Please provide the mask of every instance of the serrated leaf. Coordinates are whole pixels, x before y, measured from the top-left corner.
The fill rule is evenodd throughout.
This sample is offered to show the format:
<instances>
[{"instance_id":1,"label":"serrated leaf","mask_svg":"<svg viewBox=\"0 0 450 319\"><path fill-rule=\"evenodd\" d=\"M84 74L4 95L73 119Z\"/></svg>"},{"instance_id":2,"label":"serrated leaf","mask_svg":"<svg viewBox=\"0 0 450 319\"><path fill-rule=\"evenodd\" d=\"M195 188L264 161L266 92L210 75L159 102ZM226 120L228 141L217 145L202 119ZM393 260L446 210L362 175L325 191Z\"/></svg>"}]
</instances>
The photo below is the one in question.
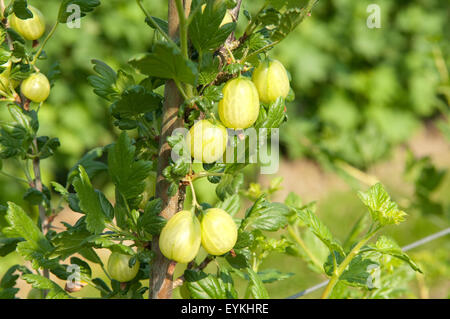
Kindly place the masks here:
<instances>
[{"instance_id":1,"label":"serrated leaf","mask_svg":"<svg viewBox=\"0 0 450 319\"><path fill-rule=\"evenodd\" d=\"M300 219L325 245L329 248L330 252L337 251L343 255L345 254L341 245L336 241L328 228L308 207L304 209L296 210L297 215Z\"/></svg>"},{"instance_id":2,"label":"serrated leaf","mask_svg":"<svg viewBox=\"0 0 450 319\"><path fill-rule=\"evenodd\" d=\"M58 20L60 23L64 23L68 22L68 18L73 14L73 11L69 10L71 8L68 6L77 6L78 9L79 7L80 18L85 16L88 13L93 11L96 7L100 5L100 1L98 0L63 0L63 2L61 3L58 15Z\"/></svg>"},{"instance_id":3,"label":"serrated leaf","mask_svg":"<svg viewBox=\"0 0 450 319\"><path fill-rule=\"evenodd\" d=\"M138 228L140 228L152 235L159 235L163 227L166 225L167 221L164 217L158 215L162 209L162 200L158 198L149 202L144 210L144 214L139 217L138 222Z\"/></svg>"},{"instance_id":4,"label":"serrated leaf","mask_svg":"<svg viewBox=\"0 0 450 319\"><path fill-rule=\"evenodd\" d=\"M84 261L77 257L71 257L70 262L72 264L78 265L80 268L80 275L82 276L82 280L84 278L88 278L90 279L92 275L92 271L88 263Z\"/></svg>"},{"instance_id":5,"label":"serrated leaf","mask_svg":"<svg viewBox=\"0 0 450 319\"><path fill-rule=\"evenodd\" d=\"M123 91L119 100L113 105L112 109L112 113L117 117L133 117L145 113L154 111L162 107L162 97L155 93L149 91L142 86L138 85L133 86Z\"/></svg>"},{"instance_id":6,"label":"serrated leaf","mask_svg":"<svg viewBox=\"0 0 450 319\"><path fill-rule=\"evenodd\" d=\"M244 178L242 173L240 173L234 176L230 174L225 174L222 178L216 189L216 193L219 198L223 201L224 200L228 197L238 193L239 189L243 182L243 178Z\"/></svg>"},{"instance_id":7,"label":"serrated leaf","mask_svg":"<svg viewBox=\"0 0 450 319\"><path fill-rule=\"evenodd\" d=\"M237 194L231 195L233 196L228 197L223 201L220 202L215 206L224 210L229 214L232 216L236 215L239 212L240 208L240 196Z\"/></svg>"},{"instance_id":8,"label":"serrated leaf","mask_svg":"<svg viewBox=\"0 0 450 319\"><path fill-rule=\"evenodd\" d=\"M227 8L225 2L220 2L208 1L202 13L202 10L198 10L189 26L189 36L195 48L200 52L204 52L215 49L222 45L228 37L234 30L236 26L236 23L230 23L220 26L225 15Z\"/></svg>"},{"instance_id":9,"label":"serrated leaf","mask_svg":"<svg viewBox=\"0 0 450 319\"><path fill-rule=\"evenodd\" d=\"M74 180L73 184L78 196L81 210L86 214L86 221L87 229L93 233L98 234L102 232L105 227L106 221L108 218L103 211L101 204L100 199L97 193L93 187L87 174L84 168L80 164L79 169L79 177Z\"/></svg>"},{"instance_id":10,"label":"serrated leaf","mask_svg":"<svg viewBox=\"0 0 450 319\"><path fill-rule=\"evenodd\" d=\"M119 244L108 238L96 236L87 239L88 242L93 244L95 248L106 248L112 251L113 252L115 252L132 256L135 254L132 248L128 246L121 244Z\"/></svg>"},{"instance_id":11,"label":"serrated leaf","mask_svg":"<svg viewBox=\"0 0 450 319\"><path fill-rule=\"evenodd\" d=\"M84 155L70 170L68 174L68 184L71 184L73 178L78 175L78 168L81 164L86 171L89 177L89 178L93 178L97 174L102 171L107 170L107 166L102 162L95 160L99 158L103 155L103 147L98 147L93 149Z\"/></svg>"},{"instance_id":12,"label":"serrated leaf","mask_svg":"<svg viewBox=\"0 0 450 319\"><path fill-rule=\"evenodd\" d=\"M152 16L153 20L167 35L169 32L168 22L164 20L154 16ZM145 21L150 27L156 30L157 28L152 22L150 19L146 18Z\"/></svg>"},{"instance_id":13,"label":"serrated leaf","mask_svg":"<svg viewBox=\"0 0 450 319\"><path fill-rule=\"evenodd\" d=\"M87 78L90 84L94 89L94 93L101 97L102 97L108 100L112 100L112 97L119 93L116 89L115 85L117 78L117 73L110 67L105 63L99 60L91 60L94 65L94 69L99 75L92 75Z\"/></svg>"},{"instance_id":14,"label":"serrated leaf","mask_svg":"<svg viewBox=\"0 0 450 319\"><path fill-rule=\"evenodd\" d=\"M415 271L422 273L422 271L416 263L405 253L401 249L395 242L394 240L388 237L384 236L380 236L377 241L375 245L368 245L364 250L375 251L382 254L386 254L394 257L404 261Z\"/></svg>"},{"instance_id":15,"label":"serrated leaf","mask_svg":"<svg viewBox=\"0 0 450 319\"><path fill-rule=\"evenodd\" d=\"M385 190L381 183L377 183L369 189L366 193L362 192L358 192L359 197L366 207L368 208L373 220L378 222L383 225L397 224L405 220L406 213L400 210L395 202L391 201L389 194Z\"/></svg>"},{"instance_id":16,"label":"serrated leaf","mask_svg":"<svg viewBox=\"0 0 450 319\"><path fill-rule=\"evenodd\" d=\"M283 98L279 97L276 101L269 106L267 111L261 109L259 116L255 124L255 128L279 128L282 123L284 122L285 118L285 102Z\"/></svg>"},{"instance_id":17,"label":"serrated leaf","mask_svg":"<svg viewBox=\"0 0 450 319\"><path fill-rule=\"evenodd\" d=\"M193 299L233 299L237 297L237 294L233 286L233 281L230 275L224 272L220 272L218 276L211 274L207 274L202 271L185 270L184 275L188 289Z\"/></svg>"},{"instance_id":18,"label":"serrated leaf","mask_svg":"<svg viewBox=\"0 0 450 319\"><path fill-rule=\"evenodd\" d=\"M338 279L342 281L351 286L373 288L373 279L369 271L374 268L379 266L379 264L369 259L364 258L360 255L358 255L354 258L353 258L348 267L342 274Z\"/></svg>"},{"instance_id":19,"label":"serrated leaf","mask_svg":"<svg viewBox=\"0 0 450 319\"><path fill-rule=\"evenodd\" d=\"M39 158L41 159L45 159L53 155L58 147L60 147L60 142L58 138L50 138L46 136L42 136L37 138L39 154Z\"/></svg>"},{"instance_id":20,"label":"serrated leaf","mask_svg":"<svg viewBox=\"0 0 450 319\"><path fill-rule=\"evenodd\" d=\"M12 10L17 17L24 20L25 19L29 19L33 17L33 13L27 8L27 1L25 0L14 0L13 4L12 5Z\"/></svg>"},{"instance_id":21,"label":"serrated leaf","mask_svg":"<svg viewBox=\"0 0 450 319\"><path fill-rule=\"evenodd\" d=\"M287 279L295 275L294 273L284 273L276 269L266 269L262 271L259 271L257 274L263 283L272 283L278 281Z\"/></svg>"},{"instance_id":22,"label":"serrated leaf","mask_svg":"<svg viewBox=\"0 0 450 319\"><path fill-rule=\"evenodd\" d=\"M251 268L247 268L247 270L251 284L248 288L255 299L269 299L269 295L261 279L256 272L254 272Z\"/></svg>"},{"instance_id":23,"label":"serrated leaf","mask_svg":"<svg viewBox=\"0 0 450 319\"><path fill-rule=\"evenodd\" d=\"M250 251L247 249L235 249L235 256L231 254L226 254L225 258L230 265L231 266L236 269L245 269L249 267L250 267Z\"/></svg>"},{"instance_id":24,"label":"serrated leaf","mask_svg":"<svg viewBox=\"0 0 450 319\"><path fill-rule=\"evenodd\" d=\"M265 195L262 195L246 213L245 219L243 221L241 225L241 229L245 229L246 227L251 226L256 229L264 230L269 231L275 231L286 226L288 222L287 216L291 210L285 205L281 203L271 203L266 200Z\"/></svg>"},{"instance_id":25,"label":"serrated leaf","mask_svg":"<svg viewBox=\"0 0 450 319\"><path fill-rule=\"evenodd\" d=\"M18 243L24 240L25 239L19 238L0 238L0 257L3 257L16 250L16 247Z\"/></svg>"},{"instance_id":26,"label":"serrated leaf","mask_svg":"<svg viewBox=\"0 0 450 319\"><path fill-rule=\"evenodd\" d=\"M147 161L141 160L135 161L135 155L136 147L131 144L131 140L127 134L123 131L115 145L108 150L108 167L110 175L115 185L120 192L127 200L135 198L143 193L146 185L145 180L150 174L152 167L152 163Z\"/></svg>"},{"instance_id":27,"label":"serrated leaf","mask_svg":"<svg viewBox=\"0 0 450 319\"><path fill-rule=\"evenodd\" d=\"M30 217L25 213L21 207L11 202L8 202L8 210L6 215L6 219L10 226L3 230L3 232L8 233L9 237L20 237L24 238L27 243L30 247L32 249L39 251L44 254L52 250L52 245L45 237Z\"/></svg>"},{"instance_id":28,"label":"serrated leaf","mask_svg":"<svg viewBox=\"0 0 450 319\"><path fill-rule=\"evenodd\" d=\"M181 53L178 47L166 42L159 42L154 45L153 53L145 54L138 58L134 59L128 62L142 73L151 76L166 79L173 79L182 82L195 85L197 81L198 72L195 64L191 61L184 58Z\"/></svg>"},{"instance_id":29,"label":"serrated leaf","mask_svg":"<svg viewBox=\"0 0 450 319\"><path fill-rule=\"evenodd\" d=\"M21 277L28 283L31 284L33 288L44 290L48 291L46 299L71 299L72 297L65 292L61 287L51 280L42 276L33 274L26 274Z\"/></svg>"}]
</instances>

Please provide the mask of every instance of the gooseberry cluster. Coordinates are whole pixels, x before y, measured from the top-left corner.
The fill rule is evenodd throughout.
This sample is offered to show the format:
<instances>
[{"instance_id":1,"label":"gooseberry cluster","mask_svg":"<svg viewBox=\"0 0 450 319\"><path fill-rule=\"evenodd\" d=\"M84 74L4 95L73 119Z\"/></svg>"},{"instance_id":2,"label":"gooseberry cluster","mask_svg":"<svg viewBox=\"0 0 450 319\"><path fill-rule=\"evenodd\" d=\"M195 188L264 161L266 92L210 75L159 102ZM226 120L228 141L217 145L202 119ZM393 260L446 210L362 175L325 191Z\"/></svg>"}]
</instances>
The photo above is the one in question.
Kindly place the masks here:
<instances>
[{"instance_id":1,"label":"gooseberry cluster","mask_svg":"<svg viewBox=\"0 0 450 319\"><path fill-rule=\"evenodd\" d=\"M191 155L197 162L206 163L213 163L223 157L228 141L227 129L239 130L248 128L255 124L258 118L260 109L260 102L268 104L273 103L280 97L286 98L290 89L289 80L286 69L279 61L269 59L264 61L254 70L252 78L242 76L229 80L222 89L223 96L218 105L218 110L220 121L214 118L197 121L190 129L186 137L186 143ZM192 209L180 211L171 218L162 230L159 240L160 249L163 255L169 259L182 263L188 263L196 257L201 246L211 255L220 256L230 251L234 246L237 240L238 230L233 218L225 211L219 208L211 208L206 210L204 214L200 214L200 219L195 215L195 204ZM189 191L196 192L195 188Z\"/></svg>"},{"instance_id":2,"label":"gooseberry cluster","mask_svg":"<svg viewBox=\"0 0 450 319\"><path fill-rule=\"evenodd\" d=\"M26 19L22 19L18 17L13 13L8 18L9 25L21 36L26 40L33 41L38 40L45 32L45 19L42 13L36 8L32 6L28 6L28 8L32 14L32 18ZM40 103L46 100L50 93L50 83L46 76L38 71L33 62L30 63L35 72L22 81L20 88L20 92L28 99L33 102ZM7 96L11 95L14 96L15 90L18 86L20 82L11 76L12 63L11 60L1 66L6 69L0 74L0 90L3 96Z\"/></svg>"},{"instance_id":3,"label":"gooseberry cluster","mask_svg":"<svg viewBox=\"0 0 450 319\"><path fill-rule=\"evenodd\" d=\"M187 263L193 260L197 255L201 245L209 254L217 256L223 255L232 249L237 241L238 229L232 217L224 210L217 208L212 208L205 211L200 221L198 217L195 215L194 210L184 210L177 213L170 219L162 230L160 235L159 242L160 250L165 257L180 263Z\"/></svg>"},{"instance_id":4,"label":"gooseberry cluster","mask_svg":"<svg viewBox=\"0 0 450 319\"><path fill-rule=\"evenodd\" d=\"M195 123L191 128L186 137L186 143L190 153L194 160L204 163L212 163L223 157L228 141L228 136L226 128L234 130L241 130L246 129L254 125L258 118L260 109L260 102L267 104L273 103L280 97L287 98L290 88L288 74L282 63L276 60L268 59L259 64L259 66L254 70L252 78L242 76L229 80L222 89L223 97L218 105L218 111L220 122L214 119L210 120L202 120Z\"/></svg>"}]
</instances>

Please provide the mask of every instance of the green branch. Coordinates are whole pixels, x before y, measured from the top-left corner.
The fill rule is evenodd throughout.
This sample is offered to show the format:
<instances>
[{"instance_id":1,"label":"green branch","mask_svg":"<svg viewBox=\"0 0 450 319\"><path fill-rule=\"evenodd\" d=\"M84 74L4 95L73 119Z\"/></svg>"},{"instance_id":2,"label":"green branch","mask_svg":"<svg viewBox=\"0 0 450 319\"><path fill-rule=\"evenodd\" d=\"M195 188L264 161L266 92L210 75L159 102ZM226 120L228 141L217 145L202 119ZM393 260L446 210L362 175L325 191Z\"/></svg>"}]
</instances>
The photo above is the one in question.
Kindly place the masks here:
<instances>
[{"instance_id":1,"label":"green branch","mask_svg":"<svg viewBox=\"0 0 450 319\"><path fill-rule=\"evenodd\" d=\"M178 45L170 38L170 37L160 26L155 20L149 13L145 8L142 3L143 0L136 0L137 3L140 8L143 12L146 17L165 39L172 44L176 46Z\"/></svg>"},{"instance_id":2,"label":"green branch","mask_svg":"<svg viewBox=\"0 0 450 319\"><path fill-rule=\"evenodd\" d=\"M370 240L381 227L377 226L374 230L370 232L356 245L353 248L342 262L337 269L335 268L332 276L321 297L321 299L327 299L332 291L334 287L337 283L340 277L355 256L359 253L361 248Z\"/></svg>"},{"instance_id":3,"label":"green branch","mask_svg":"<svg viewBox=\"0 0 450 319\"><path fill-rule=\"evenodd\" d=\"M188 51L188 35L187 22L184 7L182 1L183 0L176 0L176 5L179 19L180 41L181 49L183 56L187 59L189 58Z\"/></svg>"},{"instance_id":4,"label":"green branch","mask_svg":"<svg viewBox=\"0 0 450 319\"><path fill-rule=\"evenodd\" d=\"M49 40L54 34L59 24L59 22L58 20L52 28L50 32L45 39L30 64L33 66L34 66L42 52L45 46Z\"/></svg>"}]
</instances>

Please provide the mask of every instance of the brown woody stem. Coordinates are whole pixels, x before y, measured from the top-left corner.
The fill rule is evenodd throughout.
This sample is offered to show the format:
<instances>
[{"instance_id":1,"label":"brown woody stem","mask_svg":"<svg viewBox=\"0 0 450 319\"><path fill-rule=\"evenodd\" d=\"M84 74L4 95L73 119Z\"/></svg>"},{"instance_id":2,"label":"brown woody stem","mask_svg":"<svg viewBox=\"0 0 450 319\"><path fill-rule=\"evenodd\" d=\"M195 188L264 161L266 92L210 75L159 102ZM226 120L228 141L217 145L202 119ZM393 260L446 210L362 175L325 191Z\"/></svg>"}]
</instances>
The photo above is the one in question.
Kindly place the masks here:
<instances>
[{"instance_id":1,"label":"brown woody stem","mask_svg":"<svg viewBox=\"0 0 450 319\"><path fill-rule=\"evenodd\" d=\"M171 150L167 140L174 130L183 126L183 120L178 117L178 110L183 101L183 99L173 79L166 82L165 91L165 99L163 109L163 117L158 164L158 168L157 187L156 192L158 197L162 199L163 203L163 208L160 215L169 220L178 210L179 192L170 198L168 195L168 189L170 185L164 178L162 174L164 168L169 165ZM176 264L163 256L159 248L158 237L154 237L152 243L152 249L155 254L150 279L150 289L149 298L156 299L168 299L172 297L173 283L173 272ZM180 22L177 10L176 0L169 0L168 15L169 31L169 35L173 40L178 34L179 26ZM191 0L183 0L183 7L187 16L191 6Z\"/></svg>"}]
</instances>

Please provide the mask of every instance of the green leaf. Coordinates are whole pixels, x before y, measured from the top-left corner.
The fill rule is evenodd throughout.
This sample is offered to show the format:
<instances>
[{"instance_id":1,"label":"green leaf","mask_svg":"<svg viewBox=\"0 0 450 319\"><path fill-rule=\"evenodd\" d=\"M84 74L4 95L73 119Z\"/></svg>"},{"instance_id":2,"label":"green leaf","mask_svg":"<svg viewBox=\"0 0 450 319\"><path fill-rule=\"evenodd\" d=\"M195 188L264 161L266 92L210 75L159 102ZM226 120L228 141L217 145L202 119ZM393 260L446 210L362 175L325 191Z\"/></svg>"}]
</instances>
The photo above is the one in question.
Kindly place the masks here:
<instances>
[{"instance_id":1,"label":"green leaf","mask_svg":"<svg viewBox=\"0 0 450 319\"><path fill-rule=\"evenodd\" d=\"M228 197L223 201L219 202L216 206L216 207L224 210L229 214L232 216L236 215L239 212L240 208L240 197L237 193L233 195Z\"/></svg>"},{"instance_id":2,"label":"green leaf","mask_svg":"<svg viewBox=\"0 0 450 319\"><path fill-rule=\"evenodd\" d=\"M42 136L37 138L38 147L39 153L39 158L41 159L45 159L53 155L58 147L60 147L60 142L58 138L50 138L46 136Z\"/></svg>"},{"instance_id":3,"label":"green leaf","mask_svg":"<svg viewBox=\"0 0 450 319\"><path fill-rule=\"evenodd\" d=\"M163 203L161 199L158 198L149 202L144 210L144 214L139 217L138 222L138 228L143 230L152 235L159 235L163 227L166 225L167 221L164 217L157 215L161 212Z\"/></svg>"},{"instance_id":4,"label":"green leaf","mask_svg":"<svg viewBox=\"0 0 450 319\"><path fill-rule=\"evenodd\" d=\"M400 210L395 202L391 201L389 194L386 192L381 183L377 183L369 189L366 193L362 192L357 192L361 200L368 209L374 221L378 221L381 225L385 225L398 224L405 220L406 213Z\"/></svg>"},{"instance_id":5,"label":"green leaf","mask_svg":"<svg viewBox=\"0 0 450 319\"><path fill-rule=\"evenodd\" d=\"M16 282L20 275L14 274L16 271L21 266L17 265L14 265L8 269L1 279L0 284L0 299L14 299L16 294L19 290L19 288L13 288L16 284Z\"/></svg>"},{"instance_id":6,"label":"green leaf","mask_svg":"<svg viewBox=\"0 0 450 319\"><path fill-rule=\"evenodd\" d=\"M353 258L348 267L342 274L339 279L349 285L358 287L362 287L373 288L373 282L374 278L370 275L370 270L379 266L379 264L369 259L365 258L358 254L355 258Z\"/></svg>"},{"instance_id":7,"label":"green leaf","mask_svg":"<svg viewBox=\"0 0 450 319\"><path fill-rule=\"evenodd\" d=\"M115 194L116 202L114 208L114 217L115 215L117 225L121 228L127 229L128 225L127 223L129 210L128 205L124 197L119 191L116 187Z\"/></svg>"},{"instance_id":8,"label":"green leaf","mask_svg":"<svg viewBox=\"0 0 450 319\"><path fill-rule=\"evenodd\" d=\"M20 275L14 274L17 269L17 266L19 265L14 265L8 269L1 279L0 284L0 288L3 289L12 288L15 286L16 282Z\"/></svg>"},{"instance_id":9,"label":"green leaf","mask_svg":"<svg viewBox=\"0 0 450 319\"><path fill-rule=\"evenodd\" d=\"M255 128L279 128L284 121L286 116L285 111L285 102L283 98L279 97L276 101L269 106L267 111L262 107L258 117L258 118L255 124Z\"/></svg>"},{"instance_id":10,"label":"green leaf","mask_svg":"<svg viewBox=\"0 0 450 319\"><path fill-rule=\"evenodd\" d=\"M274 31L271 37L272 41L280 41L284 39L289 33L293 31L300 21L300 16L301 12L300 8L292 8L285 11L279 21L280 22Z\"/></svg>"},{"instance_id":11,"label":"green leaf","mask_svg":"<svg viewBox=\"0 0 450 319\"><path fill-rule=\"evenodd\" d=\"M235 249L239 249L251 246L254 240L254 237L252 233L251 232L239 230L238 233L238 238L234 247Z\"/></svg>"},{"instance_id":12,"label":"green leaf","mask_svg":"<svg viewBox=\"0 0 450 319\"><path fill-rule=\"evenodd\" d=\"M72 264L78 265L80 267L80 271L81 279L83 280L86 278L90 279L92 275L92 271L88 263L84 261L79 258L75 257L71 257L70 262Z\"/></svg>"},{"instance_id":13,"label":"green leaf","mask_svg":"<svg viewBox=\"0 0 450 319\"><path fill-rule=\"evenodd\" d=\"M107 170L107 166L103 163L95 160L99 158L103 155L103 147L98 147L93 149L87 153L73 166L69 172L67 179L68 179L68 184L71 184L73 180L78 174L78 168L81 164L86 171L90 179L91 179L97 174L102 171Z\"/></svg>"},{"instance_id":14,"label":"green leaf","mask_svg":"<svg viewBox=\"0 0 450 319\"><path fill-rule=\"evenodd\" d=\"M235 251L236 255L234 256L230 254L227 254L225 258L230 265L231 266L236 269L244 269L250 267L250 251L247 249L239 250L235 249Z\"/></svg>"},{"instance_id":15,"label":"green leaf","mask_svg":"<svg viewBox=\"0 0 450 319\"><path fill-rule=\"evenodd\" d=\"M47 294L46 299L71 299L72 297L65 292L61 287L51 280L42 276L34 274L26 274L21 277L28 283L31 284L33 288L44 290L48 290Z\"/></svg>"},{"instance_id":16,"label":"green leaf","mask_svg":"<svg viewBox=\"0 0 450 319\"><path fill-rule=\"evenodd\" d=\"M80 17L84 17L87 13L92 12L96 7L100 5L100 1L98 0L63 0L63 2L61 3L58 15L58 20L60 23L64 23L68 22L68 19L73 12L68 7L72 5L77 5L80 10Z\"/></svg>"},{"instance_id":17,"label":"green leaf","mask_svg":"<svg viewBox=\"0 0 450 319\"><path fill-rule=\"evenodd\" d=\"M336 251L344 255L345 255L344 251L340 244L336 241L328 228L308 207L304 209L296 210L297 215L300 219L319 239L329 248L330 252Z\"/></svg>"},{"instance_id":18,"label":"green leaf","mask_svg":"<svg viewBox=\"0 0 450 319\"><path fill-rule=\"evenodd\" d=\"M0 257L3 257L16 250L16 247L19 242L23 241L23 239L21 238L0 238Z\"/></svg>"},{"instance_id":19,"label":"green leaf","mask_svg":"<svg viewBox=\"0 0 450 319\"><path fill-rule=\"evenodd\" d=\"M112 220L114 217L114 209L112 205L106 197L101 191L97 190L95 190L99 198L100 204L102 208L102 210L106 216L107 220Z\"/></svg>"},{"instance_id":20,"label":"green leaf","mask_svg":"<svg viewBox=\"0 0 450 319\"><path fill-rule=\"evenodd\" d=\"M284 273L276 269L267 269L263 271L259 271L257 274L263 283L272 283L278 281L287 279L295 275L294 273Z\"/></svg>"},{"instance_id":21,"label":"green leaf","mask_svg":"<svg viewBox=\"0 0 450 319\"><path fill-rule=\"evenodd\" d=\"M142 86L138 85L135 85L123 91L123 92L119 100L114 104L113 103L112 112L116 117L121 118L133 117L147 112L151 112L156 110L162 107L162 97L155 93L149 91Z\"/></svg>"},{"instance_id":22,"label":"green leaf","mask_svg":"<svg viewBox=\"0 0 450 319\"><path fill-rule=\"evenodd\" d=\"M265 195L262 195L246 213L245 219L243 221L241 225L241 230L251 225L253 227L257 229L269 231L275 231L286 226L288 222L287 217L290 211L288 207L281 203L271 203L266 200Z\"/></svg>"},{"instance_id":23,"label":"green leaf","mask_svg":"<svg viewBox=\"0 0 450 319\"><path fill-rule=\"evenodd\" d=\"M219 70L220 64L220 60L216 55L215 57L212 53L208 52L208 53L203 54L203 58L200 66L200 70L198 82L199 85L206 85L212 82L216 79L217 75L217 71Z\"/></svg>"},{"instance_id":24,"label":"green leaf","mask_svg":"<svg viewBox=\"0 0 450 319\"><path fill-rule=\"evenodd\" d=\"M229 23L220 27L222 21L225 16L227 8L225 2L220 2L208 1L204 11L198 10L189 26L189 36L195 48L200 52L204 52L215 49L222 45L228 37L234 30L236 26L236 23Z\"/></svg>"},{"instance_id":25,"label":"green leaf","mask_svg":"<svg viewBox=\"0 0 450 319\"><path fill-rule=\"evenodd\" d=\"M182 55L179 48L170 43L163 42L159 42L154 45L153 52L141 56L130 61L130 64L144 74L165 79L173 79L182 82L195 85L197 81L198 72L195 63L189 60L186 60Z\"/></svg>"},{"instance_id":26,"label":"green leaf","mask_svg":"<svg viewBox=\"0 0 450 319\"><path fill-rule=\"evenodd\" d=\"M80 176L74 180L73 184L76 191L78 195L80 202L80 207L82 211L87 215L86 219L87 229L93 233L98 234L102 232L105 227L106 220L108 220L108 217L103 210L100 200L99 196L93 187L87 174L84 168L80 164L79 168Z\"/></svg>"},{"instance_id":27,"label":"green leaf","mask_svg":"<svg viewBox=\"0 0 450 319\"><path fill-rule=\"evenodd\" d=\"M88 77L88 81L94 89L94 93L103 98L110 101L118 94L115 84L117 79L117 75L115 71L105 63L99 60L91 60L94 65L94 69L99 75L92 75Z\"/></svg>"},{"instance_id":28,"label":"green leaf","mask_svg":"<svg viewBox=\"0 0 450 319\"><path fill-rule=\"evenodd\" d=\"M330 254L329 248L313 233L307 228L297 235L294 230L292 236L299 236L307 250L302 246L298 245L288 247L287 252L288 253L295 256L299 256L308 263L308 267L315 272L322 274L324 270L323 264L327 261L327 258Z\"/></svg>"},{"instance_id":29,"label":"green leaf","mask_svg":"<svg viewBox=\"0 0 450 319\"><path fill-rule=\"evenodd\" d=\"M261 279L258 275L258 274L254 272L251 268L247 268L247 270L251 284L249 286L250 291L252 295L255 299L269 299L269 295Z\"/></svg>"},{"instance_id":30,"label":"green leaf","mask_svg":"<svg viewBox=\"0 0 450 319\"><path fill-rule=\"evenodd\" d=\"M422 271L416 263L405 253L401 249L394 240L388 237L384 236L380 236L377 241L375 245L369 245L363 250L375 251L379 253L389 255L399 259L405 262L415 271L422 273Z\"/></svg>"},{"instance_id":31,"label":"green leaf","mask_svg":"<svg viewBox=\"0 0 450 319\"><path fill-rule=\"evenodd\" d=\"M303 207L303 203L302 199L298 195L293 192L290 192L286 198L284 203L288 206L294 208L299 209Z\"/></svg>"},{"instance_id":32,"label":"green leaf","mask_svg":"<svg viewBox=\"0 0 450 319\"><path fill-rule=\"evenodd\" d=\"M115 145L108 150L108 166L110 175L115 185L120 192L127 200L135 198L143 193L146 185L145 180L150 174L152 167L152 162L141 160L136 161L135 158L136 147L131 144L131 140L127 134L123 131Z\"/></svg>"},{"instance_id":33,"label":"green leaf","mask_svg":"<svg viewBox=\"0 0 450 319\"><path fill-rule=\"evenodd\" d=\"M202 271L185 270L184 275L188 289L193 299L234 299L238 296L233 286L233 281L230 275L226 272L222 271L217 275L207 274Z\"/></svg>"},{"instance_id":34,"label":"green leaf","mask_svg":"<svg viewBox=\"0 0 450 319\"><path fill-rule=\"evenodd\" d=\"M244 177L242 173L240 173L234 176L230 174L227 174L223 176L221 180L216 189L216 193L219 198L223 201L224 200L228 197L238 193L239 189L243 182Z\"/></svg>"},{"instance_id":35,"label":"green leaf","mask_svg":"<svg viewBox=\"0 0 450 319\"><path fill-rule=\"evenodd\" d=\"M102 237L94 236L92 237L87 239L87 243L88 242L93 244L95 248L106 248L113 252L115 252L132 256L136 255L135 254L132 248L128 246L121 244L119 244L108 238Z\"/></svg>"},{"instance_id":36,"label":"green leaf","mask_svg":"<svg viewBox=\"0 0 450 319\"><path fill-rule=\"evenodd\" d=\"M53 248L51 244L45 237L30 217L25 213L21 207L11 202L8 202L8 210L6 215L6 219L10 226L2 230L10 236L14 235L14 237L21 237L25 239L30 248L39 251L44 254L52 250Z\"/></svg>"},{"instance_id":37,"label":"green leaf","mask_svg":"<svg viewBox=\"0 0 450 319\"><path fill-rule=\"evenodd\" d=\"M33 13L27 8L27 1L25 0L14 0L13 4L12 5L12 9L15 15L19 18L24 20L25 19L29 19L33 17Z\"/></svg>"},{"instance_id":38,"label":"green leaf","mask_svg":"<svg viewBox=\"0 0 450 319\"><path fill-rule=\"evenodd\" d=\"M156 24L167 34L169 33L168 22L164 20L154 16L152 16L153 19ZM145 22L152 28L156 30L157 28L153 23L151 20L146 17Z\"/></svg>"},{"instance_id":39,"label":"green leaf","mask_svg":"<svg viewBox=\"0 0 450 319\"><path fill-rule=\"evenodd\" d=\"M23 199L27 201L31 205L38 205L43 202L46 198L44 194L35 188L30 188L24 193L23 198Z\"/></svg>"}]
</instances>

